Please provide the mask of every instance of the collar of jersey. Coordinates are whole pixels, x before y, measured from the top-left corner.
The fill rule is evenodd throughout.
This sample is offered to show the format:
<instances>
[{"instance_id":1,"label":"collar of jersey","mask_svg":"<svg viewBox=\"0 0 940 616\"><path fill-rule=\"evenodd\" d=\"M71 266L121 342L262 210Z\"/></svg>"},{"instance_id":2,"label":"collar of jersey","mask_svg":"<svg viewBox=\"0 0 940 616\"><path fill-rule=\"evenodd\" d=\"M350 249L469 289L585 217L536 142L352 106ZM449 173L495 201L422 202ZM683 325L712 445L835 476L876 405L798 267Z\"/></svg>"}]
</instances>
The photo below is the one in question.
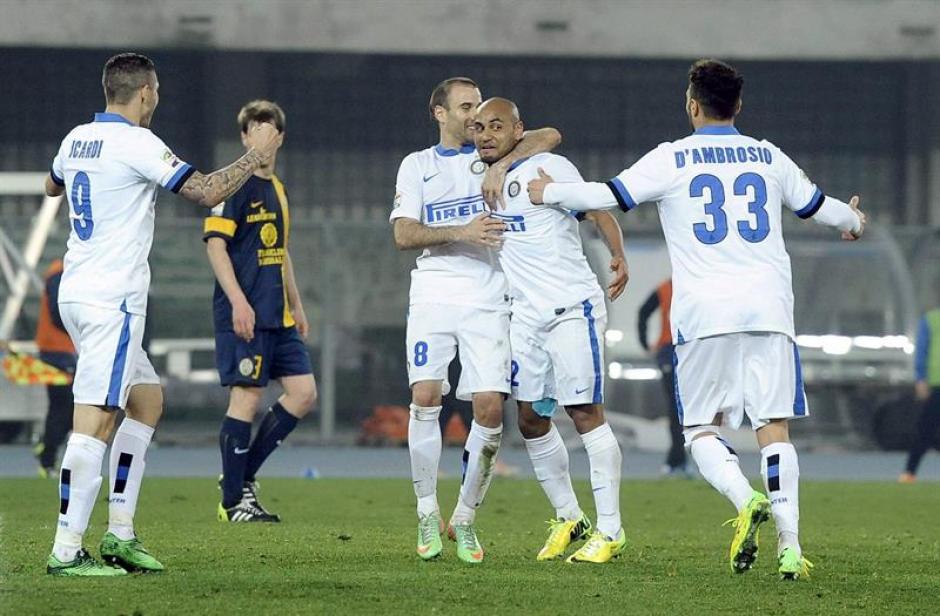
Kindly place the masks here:
<instances>
[{"instance_id":1,"label":"collar of jersey","mask_svg":"<svg viewBox=\"0 0 940 616\"><path fill-rule=\"evenodd\" d=\"M95 113L94 122L112 122L125 123L132 126L135 125L120 114L106 112L102 112L100 113Z\"/></svg>"},{"instance_id":2,"label":"collar of jersey","mask_svg":"<svg viewBox=\"0 0 940 616\"><path fill-rule=\"evenodd\" d=\"M734 126L730 125L708 125L700 128L695 131L694 134L701 135L738 135L740 134Z\"/></svg>"},{"instance_id":3,"label":"collar of jersey","mask_svg":"<svg viewBox=\"0 0 940 616\"><path fill-rule=\"evenodd\" d=\"M459 150L455 149L449 149L444 147L440 143L435 146L435 150L438 155L448 157L457 155L458 153L463 154L474 153L476 149L474 144L463 144Z\"/></svg>"},{"instance_id":4,"label":"collar of jersey","mask_svg":"<svg viewBox=\"0 0 940 616\"><path fill-rule=\"evenodd\" d=\"M521 159L520 159L511 164L511 165L507 171L507 173L512 171L531 158L532 157L526 157Z\"/></svg>"}]
</instances>

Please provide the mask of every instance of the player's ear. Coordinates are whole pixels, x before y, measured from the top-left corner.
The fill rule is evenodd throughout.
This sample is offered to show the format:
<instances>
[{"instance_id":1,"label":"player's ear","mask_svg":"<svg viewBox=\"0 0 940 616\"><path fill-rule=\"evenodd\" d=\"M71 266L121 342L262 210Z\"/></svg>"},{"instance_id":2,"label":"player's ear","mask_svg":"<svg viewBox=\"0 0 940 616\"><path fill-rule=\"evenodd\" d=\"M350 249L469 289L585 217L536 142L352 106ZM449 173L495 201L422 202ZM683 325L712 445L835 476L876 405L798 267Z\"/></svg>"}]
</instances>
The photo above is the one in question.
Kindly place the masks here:
<instances>
[{"instance_id":1,"label":"player's ear","mask_svg":"<svg viewBox=\"0 0 940 616\"><path fill-rule=\"evenodd\" d=\"M446 114L447 110L441 105L436 105L434 108L434 116L435 120L439 123L445 123L446 119Z\"/></svg>"},{"instance_id":2,"label":"player's ear","mask_svg":"<svg viewBox=\"0 0 940 616\"><path fill-rule=\"evenodd\" d=\"M741 112L743 104L743 98L739 98L737 102L734 114L737 115Z\"/></svg>"},{"instance_id":3,"label":"player's ear","mask_svg":"<svg viewBox=\"0 0 940 616\"><path fill-rule=\"evenodd\" d=\"M250 147L248 141L248 134L247 132L243 130L240 134L241 140L242 143L245 148L249 148Z\"/></svg>"},{"instance_id":4,"label":"player's ear","mask_svg":"<svg viewBox=\"0 0 940 616\"><path fill-rule=\"evenodd\" d=\"M514 137L519 140L521 140L525 131L523 122L520 120L514 123Z\"/></svg>"}]
</instances>

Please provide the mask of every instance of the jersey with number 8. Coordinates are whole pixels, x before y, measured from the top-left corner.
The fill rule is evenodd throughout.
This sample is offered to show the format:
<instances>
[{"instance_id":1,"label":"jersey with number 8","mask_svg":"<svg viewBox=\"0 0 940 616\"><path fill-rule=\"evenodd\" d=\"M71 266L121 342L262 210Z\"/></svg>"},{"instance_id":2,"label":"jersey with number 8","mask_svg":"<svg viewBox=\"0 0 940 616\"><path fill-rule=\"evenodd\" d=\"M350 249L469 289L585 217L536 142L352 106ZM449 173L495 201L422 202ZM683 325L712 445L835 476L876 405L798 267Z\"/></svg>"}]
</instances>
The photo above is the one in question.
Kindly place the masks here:
<instances>
[{"instance_id":1,"label":"jersey with number 8","mask_svg":"<svg viewBox=\"0 0 940 616\"><path fill-rule=\"evenodd\" d=\"M684 341L720 334L749 331L771 331L794 336L791 266L782 235L782 204L804 219L812 216L821 205L825 197L789 157L771 143L742 136L732 126L710 126L680 140L660 145L608 183L624 210L643 202L658 202L658 208L672 264L675 295L672 304L673 340Z\"/></svg>"},{"instance_id":2,"label":"jersey with number 8","mask_svg":"<svg viewBox=\"0 0 940 616\"><path fill-rule=\"evenodd\" d=\"M113 113L97 113L93 122L77 126L64 139L51 167L52 180L64 187L69 210L70 230L58 302L87 304L141 315L145 315L150 275L148 260L154 232L154 208L157 184L176 193L193 172L192 166L178 159L149 129L134 125L121 116Z\"/></svg>"}]
</instances>

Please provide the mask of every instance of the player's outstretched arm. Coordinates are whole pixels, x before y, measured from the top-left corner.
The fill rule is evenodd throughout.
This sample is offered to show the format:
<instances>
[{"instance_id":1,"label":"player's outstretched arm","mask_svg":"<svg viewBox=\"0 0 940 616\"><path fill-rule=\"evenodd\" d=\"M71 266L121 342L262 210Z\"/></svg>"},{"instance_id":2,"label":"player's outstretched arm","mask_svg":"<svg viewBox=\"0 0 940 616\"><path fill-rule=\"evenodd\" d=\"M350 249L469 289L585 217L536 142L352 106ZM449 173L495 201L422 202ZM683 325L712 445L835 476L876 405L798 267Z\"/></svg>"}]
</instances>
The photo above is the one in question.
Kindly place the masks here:
<instances>
[{"instance_id":1,"label":"player's outstretched arm","mask_svg":"<svg viewBox=\"0 0 940 616\"><path fill-rule=\"evenodd\" d=\"M613 276L607 288L610 300L615 300L623 293L629 279L629 271L625 256L622 230L616 218L607 211L593 211L586 213L585 217L593 222L609 249L611 257L609 268Z\"/></svg>"},{"instance_id":2,"label":"player's outstretched arm","mask_svg":"<svg viewBox=\"0 0 940 616\"><path fill-rule=\"evenodd\" d=\"M222 202L241 187L254 172L271 157L276 149L278 131L271 123L261 123L252 128L247 138L250 148L243 156L231 164L207 175L195 171L179 190L179 194L188 200L210 208Z\"/></svg>"},{"instance_id":3,"label":"player's outstretched arm","mask_svg":"<svg viewBox=\"0 0 940 616\"><path fill-rule=\"evenodd\" d=\"M254 337L255 314L238 282L233 265L227 251L227 245L224 239L217 237L208 237L207 242L207 252L211 267L222 289L232 306L232 315L233 329L238 336L250 342Z\"/></svg>"},{"instance_id":4,"label":"player's outstretched arm","mask_svg":"<svg viewBox=\"0 0 940 616\"><path fill-rule=\"evenodd\" d=\"M614 194L607 184L594 182L557 182L540 168L538 177L530 181L527 187L530 201L533 205L556 205L570 210L579 211L604 210L618 207L619 203Z\"/></svg>"},{"instance_id":5,"label":"player's outstretched arm","mask_svg":"<svg viewBox=\"0 0 940 616\"><path fill-rule=\"evenodd\" d=\"M843 240L852 241L859 239L862 235L867 222L867 215L858 208L859 198L857 195L851 198L848 204L829 196L821 196L821 200L813 210L804 214L796 212L802 218L811 218L815 223L839 229Z\"/></svg>"},{"instance_id":6,"label":"player's outstretched arm","mask_svg":"<svg viewBox=\"0 0 940 616\"><path fill-rule=\"evenodd\" d=\"M554 128L548 127L525 132L521 141L503 158L489 166L483 179L482 192L485 201L491 209L506 208L502 195L506 176L511 165L519 160L530 157L536 154L553 151L562 141L561 133Z\"/></svg>"},{"instance_id":7,"label":"player's outstretched arm","mask_svg":"<svg viewBox=\"0 0 940 616\"><path fill-rule=\"evenodd\" d=\"M399 250L422 249L427 247L443 245L455 242L462 242L492 248L499 248L503 242L502 234L506 227L504 223L485 212L479 215L466 225L459 225L436 227L429 227L416 220L408 218L396 218L394 224L394 235L396 246Z\"/></svg>"}]
</instances>

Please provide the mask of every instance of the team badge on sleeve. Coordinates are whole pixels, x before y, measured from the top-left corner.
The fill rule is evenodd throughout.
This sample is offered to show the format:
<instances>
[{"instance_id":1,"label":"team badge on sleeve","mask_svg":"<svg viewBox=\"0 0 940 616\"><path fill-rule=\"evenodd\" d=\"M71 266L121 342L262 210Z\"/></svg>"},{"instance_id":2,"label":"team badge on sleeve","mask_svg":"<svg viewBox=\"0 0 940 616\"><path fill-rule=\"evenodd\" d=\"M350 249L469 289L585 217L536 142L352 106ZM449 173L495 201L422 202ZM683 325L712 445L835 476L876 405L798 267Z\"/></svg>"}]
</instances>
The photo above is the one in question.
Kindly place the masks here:
<instances>
[{"instance_id":1,"label":"team badge on sleeve","mask_svg":"<svg viewBox=\"0 0 940 616\"><path fill-rule=\"evenodd\" d=\"M401 193L396 193L393 203L393 208L397 208L401 206L402 197Z\"/></svg>"}]
</instances>

